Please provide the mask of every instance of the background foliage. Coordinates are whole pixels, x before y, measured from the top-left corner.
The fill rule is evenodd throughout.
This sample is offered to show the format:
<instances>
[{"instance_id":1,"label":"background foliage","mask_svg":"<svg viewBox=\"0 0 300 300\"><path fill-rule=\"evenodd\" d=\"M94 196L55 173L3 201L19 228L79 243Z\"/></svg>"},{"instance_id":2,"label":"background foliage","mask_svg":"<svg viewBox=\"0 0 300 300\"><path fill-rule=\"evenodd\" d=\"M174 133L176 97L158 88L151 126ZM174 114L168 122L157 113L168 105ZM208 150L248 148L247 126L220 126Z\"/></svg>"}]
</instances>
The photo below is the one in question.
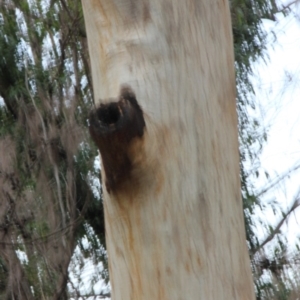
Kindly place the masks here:
<instances>
[{"instance_id":1,"label":"background foliage","mask_svg":"<svg viewBox=\"0 0 300 300\"><path fill-rule=\"evenodd\" d=\"M88 257L96 264L100 264L94 275L94 280L107 279L107 273L105 259L103 214L100 196L92 190L92 182L99 177L99 170L94 168L94 160L97 153L87 134L87 114L93 104L89 62L81 4L80 1L0 1L0 93L3 102L0 108L1 129L0 134L0 242L0 299L68 299L73 294L79 293L80 279L84 257ZM74 272L72 266L77 268Z\"/></svg>"},{"instance_id":2,"label":"background foliage","mask_svg":"<svg viewBox=\"0 0 300 300\"><path fill-rule=\"evenodd\" d=\"M1 0L0 5L0 94L2 102L0 106L0 289L0 299L85 299L97 295L108 295L108 278L105 245L105 237L99 168L94 164L97 151L87 134L87 117L93 103L90 67L81 3L77 0ZM266 57L265 33L262 26L262 18L274 19L278 9L274 0L230 0L231 7L237 81L237 105L238 109L241 165L241 178L247 237L257 295L257 299L289 299L299 288L286 274L286 265L291 270L291 260L285 257L284 237L278 235L280 226L272 229L266 222L259 225L269 228L269 235L260 243L256 233L255 209L264 209L260 199L261 195L254 192L252 176L260 176L259 155L268 136L258 119L249 115L249 109L255 110L256 104L254 91L251 82L253 74L253 64L257 59ZM264 250L265 245L275 239L274 252L270 257ZM281 221L283 222L290 212L285 212ZM292 212L299 204L295 201ZM288 13L288 6L283 12ZM253 167L249 169L249 161ZM275 185L270 182L270 188Z\"/></svg>"}]
</instances>

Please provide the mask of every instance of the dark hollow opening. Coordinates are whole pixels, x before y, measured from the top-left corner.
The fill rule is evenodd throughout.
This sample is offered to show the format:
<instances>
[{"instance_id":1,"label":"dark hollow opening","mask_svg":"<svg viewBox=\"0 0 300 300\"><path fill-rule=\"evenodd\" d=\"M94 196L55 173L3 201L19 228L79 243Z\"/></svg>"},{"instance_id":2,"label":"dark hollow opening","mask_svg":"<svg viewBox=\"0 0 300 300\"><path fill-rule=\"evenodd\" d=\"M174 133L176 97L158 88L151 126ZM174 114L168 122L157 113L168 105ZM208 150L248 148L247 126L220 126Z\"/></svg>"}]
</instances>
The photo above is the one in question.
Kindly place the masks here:
<instances>
[{"instance_id":1,"label":"dark hollow opening","mask_svg":"<svg viewBox=\"0 0 300 300\"><path fill-rule=\"evenodd\" d=\"M101 121L103 124L108 125L116 123L119 120L120 116L120 111L117 103L109 103L111 104L104 105L99 108L97 113L99 121Z\"/></svg>"}]
</instances>

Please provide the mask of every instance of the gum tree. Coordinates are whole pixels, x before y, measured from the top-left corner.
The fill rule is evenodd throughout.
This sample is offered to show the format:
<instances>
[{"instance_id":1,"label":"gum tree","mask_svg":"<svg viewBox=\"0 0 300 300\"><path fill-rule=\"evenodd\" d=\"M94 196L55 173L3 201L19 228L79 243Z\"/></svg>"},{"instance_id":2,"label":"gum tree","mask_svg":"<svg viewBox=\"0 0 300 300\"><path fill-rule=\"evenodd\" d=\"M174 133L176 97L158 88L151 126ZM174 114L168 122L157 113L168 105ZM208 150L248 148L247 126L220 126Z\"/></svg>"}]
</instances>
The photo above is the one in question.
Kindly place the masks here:
<instances>
[{"instance_id":1,"label":"gum tree","mask_svg":"<svg viewBox=\"0 0 300 300\"><path fill-rule=\"evenodd\" d=\"M249 259L246 245L240 191L238 139L235 99L235 87L233 45L228 1L194 1L185 2L177 0L132 1L128 0L83 0L83 5L91 63L95 103L97 107L90 115L90 132L101 153L107 250L113 299L254 299Z\"/></svg>"}]
</instances>

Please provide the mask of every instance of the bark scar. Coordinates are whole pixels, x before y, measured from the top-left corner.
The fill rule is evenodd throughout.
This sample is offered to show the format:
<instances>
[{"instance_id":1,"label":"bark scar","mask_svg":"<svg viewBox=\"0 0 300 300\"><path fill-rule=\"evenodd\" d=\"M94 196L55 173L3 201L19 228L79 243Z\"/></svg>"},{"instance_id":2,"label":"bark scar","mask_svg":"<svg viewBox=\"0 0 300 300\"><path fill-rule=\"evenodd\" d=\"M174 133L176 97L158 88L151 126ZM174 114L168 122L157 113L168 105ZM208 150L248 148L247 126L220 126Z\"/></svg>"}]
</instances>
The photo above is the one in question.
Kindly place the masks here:
<instances>
[{"instance_id":1,"label":"bark scar","mask_svg":"<svg viewBox=\"0 0 300 300\"><path fill-rule=\"evenodd\" d=\"M144 119L143 112L136 99L135 92L128 86L122 86L119 97L116 102L113 100L106 104L102 104L97 108L91 111L89 119L89 130L92 138L98 147L101 155L106 178L105 182L108 193L116 191L124 182L130 180L133 167L132 157L132 145L134 140L138 139L142 139L146 125Z\"/></svg>"}]
</instances>

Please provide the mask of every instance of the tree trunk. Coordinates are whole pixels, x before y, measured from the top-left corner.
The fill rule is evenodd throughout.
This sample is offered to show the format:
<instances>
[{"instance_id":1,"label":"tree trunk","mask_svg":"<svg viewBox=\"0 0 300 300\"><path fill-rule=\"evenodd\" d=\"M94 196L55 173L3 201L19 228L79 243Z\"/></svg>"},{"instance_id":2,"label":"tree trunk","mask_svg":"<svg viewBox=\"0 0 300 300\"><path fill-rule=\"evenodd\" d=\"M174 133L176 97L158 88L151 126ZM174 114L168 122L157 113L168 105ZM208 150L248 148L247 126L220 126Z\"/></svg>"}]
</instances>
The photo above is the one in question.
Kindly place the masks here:
<instances>
[{"instance_id":1,"label":"tree trunk","mask_svg":"<svg viewBox=\"0 0 300 300\"><path fill-rule=\"evenodd\" d=\"M254 299L252 280L245 236L240 192L238 138L235 99L235 85L232 35L228 1L216 0L139 0L82 0L83 4L91 63L95 101L99 108L90 114L90 133L101 151L106 231L112 299L122 300L185 299Z\"/></svg>"}]
</instances>

